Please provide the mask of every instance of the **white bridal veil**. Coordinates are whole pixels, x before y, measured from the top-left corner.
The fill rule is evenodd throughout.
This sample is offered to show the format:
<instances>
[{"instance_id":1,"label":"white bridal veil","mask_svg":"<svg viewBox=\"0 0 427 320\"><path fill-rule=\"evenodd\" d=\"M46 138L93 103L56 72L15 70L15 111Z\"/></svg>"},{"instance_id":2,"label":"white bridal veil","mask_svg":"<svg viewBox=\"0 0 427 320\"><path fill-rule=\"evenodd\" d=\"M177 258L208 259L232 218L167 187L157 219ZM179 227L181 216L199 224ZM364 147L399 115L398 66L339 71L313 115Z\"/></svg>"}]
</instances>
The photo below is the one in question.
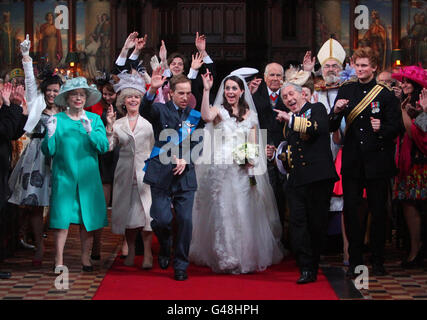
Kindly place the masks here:
<instances>
[{"instance_id":1,"label":"white bridal veil","mask_svg":"<svg viewBox=\"0 0 427 320\"><path fill-rule=\"evenodd\" d=\"M253 187L258 189L261 201L265 201L267 212L260 212L256 214L266 214L268 218L271 230L276 240L280 243L282 229L275 198L273 190L270 184L267 169L266 145L267 137L266 131L260 129L259 122L257 119L256 128L256 142L259 146L259 156L253 171L257 184ZM214 157L215 149L219 150L213 146L220 142L215 140L214 127L212 122L205 124L204 135L203 153L196 163L196 171L198 183L210 183L205 179L208 167L214 164ZM224 84L226 79L230 76L236 76L242 80L244 84L244 98L250 108L250 112L257 116L257 112L249 89L245 78L252 76L258 73L258 69L248 68L241 68L232 72L226 77L222 81L213 106L222 106L223 102ZM227 139L232 137L224 137Z\"/></svg>"}]
</instances>

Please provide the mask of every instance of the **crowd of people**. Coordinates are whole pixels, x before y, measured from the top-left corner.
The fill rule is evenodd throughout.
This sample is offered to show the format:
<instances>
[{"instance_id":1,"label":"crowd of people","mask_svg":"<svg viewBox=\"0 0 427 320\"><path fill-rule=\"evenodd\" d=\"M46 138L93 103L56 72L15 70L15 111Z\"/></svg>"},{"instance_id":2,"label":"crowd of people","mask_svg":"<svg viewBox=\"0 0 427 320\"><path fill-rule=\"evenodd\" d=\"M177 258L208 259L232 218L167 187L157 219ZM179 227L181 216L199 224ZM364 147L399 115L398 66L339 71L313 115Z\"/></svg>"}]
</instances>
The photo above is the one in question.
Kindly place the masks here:
<instances>
[{"instance_id":1,"label":"crowd of people","mask_svg":"<svg viewBox=\"0 0 427 320\"><path fill-rule=\"evenodd\" d=\"M31 223L35 249L32 266L42 265L45 207L55 243L54 269L66 264L67 254L64 250L70 224L80 225L82 271L93 272L95 261L101 259L102 229L108 225L107 207L111 205L111 232L123 236L122 255L125 265L134 267L138 237L142 237L144 259L141 268L146 270L153 269L153 233L159 242L158 264L163 270L173 264L175 281L187 280L189 262L211 268L213 272L238 274L261 271L280 262L291 250L300 269L299 285L316 281L331 212L340 216L343 245L343 260L349 279L357 276L357 266L365 264L365 239L369 238L371 271L376 276L386 275L385 259L386 226L391 204L401 206L410 239L408 251L401 264L405 268L423 266L423 244L427 190L427 73L420 65L379 72L378 59L371 48L358 48L349 60L340 43L331 38L322 47L315 58L308 51L300 66L292 66L286 71L280 63L271 62L266 65L263 78L257 78L258 69L242 68L233 71L223 79L217 93L212 92L216 80L215 64L206 51L206 37L197 33L195 39L196 54L192 55L190 71L185 75L187 60L180 52L168 56L165 42L160 42L159 59L153 55L149 68L138 58L148 39L134 31L127 38L113 69L101 79L72 78L64 79L47 68L35 75L29 51L32 45L28 37L21 43L23 71L15 73L24 80L2 83L0 116L1 156L0 210L7 210L7 201L26 211ZM11 166L11 142L25 134L29 141L16 164ZM370 215L368 227L363 216L364 206ZM10 273L1 272L0 277L10 277Z\"/></svg>"}]
</instances>

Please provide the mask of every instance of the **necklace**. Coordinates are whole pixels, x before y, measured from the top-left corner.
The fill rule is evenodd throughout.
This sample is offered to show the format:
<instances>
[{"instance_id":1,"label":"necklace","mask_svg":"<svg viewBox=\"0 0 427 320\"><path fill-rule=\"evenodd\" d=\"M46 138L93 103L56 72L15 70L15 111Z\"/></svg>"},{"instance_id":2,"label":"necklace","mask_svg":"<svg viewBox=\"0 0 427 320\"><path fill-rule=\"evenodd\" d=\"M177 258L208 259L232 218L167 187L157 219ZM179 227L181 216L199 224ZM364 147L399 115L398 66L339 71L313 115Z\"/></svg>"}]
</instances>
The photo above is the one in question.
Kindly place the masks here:
<instances>
[{"instance_id":1,"label":"necklace","mask_svg":"<svg viewBox=\"0 0 427 320\"><path fill-rule=\"evenodd\" d=\"M138 119L138 114L137 116L131 117L127 116L128 120L130 121L134 121Z\"/></svg>"}]
</instances>

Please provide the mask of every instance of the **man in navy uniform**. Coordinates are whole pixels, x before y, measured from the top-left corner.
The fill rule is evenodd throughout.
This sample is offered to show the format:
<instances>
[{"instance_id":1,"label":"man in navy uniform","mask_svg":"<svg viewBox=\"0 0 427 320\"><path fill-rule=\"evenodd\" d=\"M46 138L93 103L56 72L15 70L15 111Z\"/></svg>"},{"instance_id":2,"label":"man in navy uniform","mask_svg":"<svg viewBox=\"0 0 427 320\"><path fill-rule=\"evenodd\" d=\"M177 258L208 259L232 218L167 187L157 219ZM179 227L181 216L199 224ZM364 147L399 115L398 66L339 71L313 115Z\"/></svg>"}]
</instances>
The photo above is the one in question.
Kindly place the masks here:
<instances>
[{"instance_id":1,"label":"man in navy uniform","mask_svg":"<svg viewBox=\"0 0 427 320\"><path fill-rule=\"evenodd\" d=\"M338 178L333 161L330 144L328 116L324 107L321 103L312 104L305 101L302 95L302 88L294 83L285 83L282 87L282 97L285 105L293 113L292 117L284 111L275 109L278 114L277 118L285 123L284 132L287 148L285 152L278 155L277 161L282 161L289 174L287 186L287 196L290 213L290 234L292 250L296 256L301 275L296 283L303 284L316 281L320 257L321 245L326 234L328 217L329 203L334 183Z\"/></svg>"},{"instance_id":2,"label":"man in navy uniform","mask_svg":"<svg viewBox=\"0 0 427 320\"><path fill-rule=\"evenodd\" d=\"M401 115L399 111L399 102L393 93L392 89L385 84L376 82L375 75L377 68L377 58L370 47L356 49L353 58L357 76L357 80L343 83L339 90L332 110L329 116L330 120L330 131L334 131L339 128L342 118L345 117L346 125L345 134L343 139L342 164L342 179L344 199L344 217L345 227L349 243L349 252L350 266L346 275L351 278L356 278L355 268L359 265L364 265L363 257L364 229L359 218L358 209L362 201L363 188L366 188L368 203L372 216L370 234L370 241L372 253L371 259L373 275L379 276L387 274L383 265L384 261L385 233L387 195L391 177L395 174L396 170L394 160L395 139L399 131L401 121Z\"/></svg>"},{"instance_id":3,"label":"man in navy uniform","mask_svg":"<svg viewBox=\"0 0 427 320\"><path fill-rule=\"evenodd\" d=\"M140 114L152 124L155 138L155 144L145 169L144 182L151 186L152 204L150 212L152 219L151 225L160 243L160 250L158 260L161 268L166 269L169 265L172 242L171 225L172 219L171 204L173 204L176 214L178 231L175 244L173 266L175 271L174 280L186 280L188 276L186 271L189 264L188 255L192 232L192 211L195 192L197 188L196 176L193 163L190 154L197 142L190 141L193 130L201 125L200 113L187 105L191 92L191 82L185 75L179 75L172 78L170 85L170 92L171 100L165 104L159 103L153 103L157 90L161 87L166 78L161 76L161 67L153 71L150 89L143 98L140 108ZM166 139L161 136L165 133L164 129L172 129L170 139Z\"/></svg>"}]
</instances>

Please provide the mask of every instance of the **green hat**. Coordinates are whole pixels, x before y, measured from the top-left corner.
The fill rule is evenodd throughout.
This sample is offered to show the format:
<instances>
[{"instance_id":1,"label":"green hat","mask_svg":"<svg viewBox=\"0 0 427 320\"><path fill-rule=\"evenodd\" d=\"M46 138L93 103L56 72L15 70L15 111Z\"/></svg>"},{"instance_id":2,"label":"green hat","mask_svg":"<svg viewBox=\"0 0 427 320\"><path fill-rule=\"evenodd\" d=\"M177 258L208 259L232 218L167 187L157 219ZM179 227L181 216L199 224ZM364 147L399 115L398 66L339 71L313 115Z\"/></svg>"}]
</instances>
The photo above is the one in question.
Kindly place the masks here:
<instances>
[{"instance_id":1,"label":"green hat","mask_svg":"<svg viewBox=\"0 0 427 320\"><path fill-rule=\"evenodd\" d=\"M87 93L86 102L84 106L85 107L91 106L95 104L100 100L102 96L101 92L97 91L96 85L92 84L91 86L88 85L86 78L82 77L77 77L66 81L61 87L59 94L55 98L54 103L58 106L62 106L67 107L66 97L66 93L78 89L85 89L86 93Z\"/></svg>"}]
</instances>

